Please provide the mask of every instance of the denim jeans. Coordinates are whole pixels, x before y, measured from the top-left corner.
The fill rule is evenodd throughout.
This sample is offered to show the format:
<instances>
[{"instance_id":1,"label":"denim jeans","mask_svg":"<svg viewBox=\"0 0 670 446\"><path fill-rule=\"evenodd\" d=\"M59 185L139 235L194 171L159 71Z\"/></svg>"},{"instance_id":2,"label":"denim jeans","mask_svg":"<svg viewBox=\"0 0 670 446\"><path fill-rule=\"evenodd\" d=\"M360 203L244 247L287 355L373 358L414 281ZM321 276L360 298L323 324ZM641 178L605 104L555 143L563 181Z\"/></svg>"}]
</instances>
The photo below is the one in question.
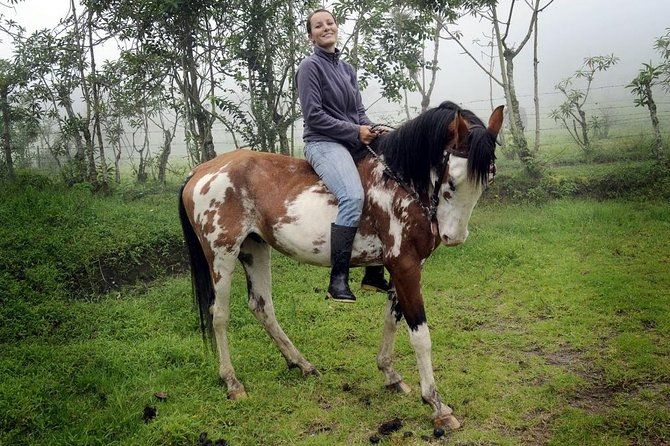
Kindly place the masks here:
<instances>
[{"instance_id":1,"label":"denim jeans","mask_svg":"<svg viewBox=\"0 0 670 446\"><path fill-rule=\"evenodd\" d=\"M304 148L305 157L329 190L338 200L338 211L335 224L351 227L358 227L362 212L364 200L364 192L358 171L348 150L340 143L326 141L307 142Z\"/></svg>"}]
</instances>

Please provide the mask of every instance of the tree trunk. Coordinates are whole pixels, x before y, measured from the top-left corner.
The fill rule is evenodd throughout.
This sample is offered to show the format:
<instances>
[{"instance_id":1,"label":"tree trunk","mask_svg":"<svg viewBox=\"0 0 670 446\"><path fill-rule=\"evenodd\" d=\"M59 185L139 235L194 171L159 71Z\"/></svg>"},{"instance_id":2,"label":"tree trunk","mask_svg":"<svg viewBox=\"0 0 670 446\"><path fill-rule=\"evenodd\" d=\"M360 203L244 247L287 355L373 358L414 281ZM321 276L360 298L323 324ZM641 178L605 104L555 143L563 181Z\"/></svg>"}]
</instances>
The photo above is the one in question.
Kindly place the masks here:
<instances>
[{"instance_id":1,"label":"tree trunk","mask_svg":"<svg viewBox=\"0 0 670 446\"><path fill-rule=\"evenodd\" d=\"M578 108L579 118L580 116L579 123L581 128L582 134L583 143L584 147L583 147L586 152L591 152L591 147L590 142L588 134L588 126L586 117L586 113L579 106Z\"/></svg>"},{"instance_id":2,"label":"tree trunk","mask_svg":"<svg viewBox=\"0 0 670 446\"><path fill-rule=\"evenodd\" d=\"M665 159L658 117L657 114L657 108L655 103L653 99L651 85L645 85L646 95L648 99L648 107L654 132L654 147L652 150L653 155L659 162L663 162Z\"/></svg>"},{"instance_id":3,"label":"tree trunk","mask_svg":"<svg viewBox=\"0 0 670 446\"><path fill-rule=\"evenodd\" d=\"M10 113L8 101L8 87L5 84L0 91L0 106L2 110L2 121L3 125L2 138L3 149L5 156L5 164L8 178L11 180L15 180L15 174L11 150L10 127Z\"/></svg>"},{"instance_id":4,"label":"tree trunk","mask_svg":"<svg viewBox=\"0 0 670 446\"><path fill-rule=\"evenodd\" d=\"M159 162L158 177L158 181L165 184L166 175L166 171L168 159L171 151L171 142L173 138L172 134L168 129L163 131L164 136L164 140L163 147L160 157Z\"/></svg>"},{"instance_id":5,"label":"tree trunk","mask_svg":"<svg viewBox=\"0 0 670 446\"><path fill-rule=\"evenodd\" d=\"M523 124L521 119L518 100L516 95L513 70L514 71L513 58L508 55L509 53L505 52L507 76L508 81L507 86L508 100L510 107L512 130L512 135L519 157L528 168L528 163L532 158L532 154L528 149L527 141L525 137Z\"/></svg>"},{"instance_id":6,"label":"tree trunk","mask_svg":"<svg viewBox=\"0 0 670 446\"><path fill-rule=\"evenodd\" d=\"M538 74L538 22L539 14L535 15L534 34L534 53L533 64L534 86L534 97L535 119L535 132L534 151L536 154L539 150L540 142L540 122L539 99Z\"/></svg>"},{"instance_id":7,"label":"tree trunk","mask_svg":"<svg viewBox=\"0 0 670 446\"><path fill-rule=\"evenodd\" d=\"M89 41L89 50L91 65L90 67L91 71L92 84L91 86L93 98L93 124L95 133L98 141L101 175L98 184L98 190L104 194L109 193L108 172L100 121L100 109L99 86L97 78L96 67L92 35L92 20L93 12L89 11L87 22Z\"/></svg>"}]
</instances>

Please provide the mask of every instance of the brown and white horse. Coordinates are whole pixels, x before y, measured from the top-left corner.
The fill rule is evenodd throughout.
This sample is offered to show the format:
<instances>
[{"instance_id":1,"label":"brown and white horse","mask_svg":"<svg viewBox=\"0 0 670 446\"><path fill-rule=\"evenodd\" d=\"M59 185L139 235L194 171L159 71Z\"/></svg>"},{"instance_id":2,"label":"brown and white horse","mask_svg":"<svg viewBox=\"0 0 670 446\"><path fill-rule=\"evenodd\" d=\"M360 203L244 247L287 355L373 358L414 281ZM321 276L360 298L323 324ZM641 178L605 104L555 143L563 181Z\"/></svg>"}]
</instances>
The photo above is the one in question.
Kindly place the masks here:
<instances>
[{"instance_id":1,"label":"brown and white horse","mask_svg":"<svg viewBox=\"0 0 670 446\"><path fill-rule=\"evenodd\" d=\"M487 127L473 114L450 102L446 102L378 138L377 155L357 153L358 168L365 191L363 216L353 245L352 266L384 265L390 273L393 288L389 294L377 366L385 376L387 387L407 393L409 388L393 368L392 357L395 333L403 317L408 324L410 340L417 357L422 399L433 407L435 426L456 428L460 425L449 406L442 403L435 386L431 356L431 343L420 285L421 269L424 262L441 242L449 246L463 243L468 235L467 225L472 211L494 169L495 140L503 120L502 105L493 112ZM337 212L337 202L316 175L306 161L281 155L239 150L227 153L196 167L182 188L180 200L180 217L191 260L191 270L203 334L214 335L220 361L219 375L226 382L229 399L247 396L243 386L237 379L231 361L227 336L231 279L236 261L240 261L246 273L249 308L276 344L290 367L298 367L304 375L316 373L315 367L297 350L276 320L271 293L271 248L309 264L328 266L330 259L330 226Z\"/></svg>"}]
</instances>

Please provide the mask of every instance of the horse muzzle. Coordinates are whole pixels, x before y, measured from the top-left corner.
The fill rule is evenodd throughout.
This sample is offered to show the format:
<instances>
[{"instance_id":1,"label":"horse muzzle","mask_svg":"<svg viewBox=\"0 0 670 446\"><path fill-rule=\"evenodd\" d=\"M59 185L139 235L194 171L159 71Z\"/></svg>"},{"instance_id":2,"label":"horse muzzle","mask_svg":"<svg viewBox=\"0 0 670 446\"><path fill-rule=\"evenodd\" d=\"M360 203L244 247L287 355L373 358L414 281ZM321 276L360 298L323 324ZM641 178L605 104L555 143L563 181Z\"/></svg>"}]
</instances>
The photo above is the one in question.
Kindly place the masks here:
<instances>
[{"instance_id":1,"label":"horse muzzle","mask_svg":"<svg viewBox=\"0 0 670 446\"><path fill-rule=\"evenodd\" d=\"M466 237L458 238L451 238L446 235L441 235L441 239L443 244L449 247L453 247L462 244L465 240L467 236Z\"/></svg>"}]
</instances>

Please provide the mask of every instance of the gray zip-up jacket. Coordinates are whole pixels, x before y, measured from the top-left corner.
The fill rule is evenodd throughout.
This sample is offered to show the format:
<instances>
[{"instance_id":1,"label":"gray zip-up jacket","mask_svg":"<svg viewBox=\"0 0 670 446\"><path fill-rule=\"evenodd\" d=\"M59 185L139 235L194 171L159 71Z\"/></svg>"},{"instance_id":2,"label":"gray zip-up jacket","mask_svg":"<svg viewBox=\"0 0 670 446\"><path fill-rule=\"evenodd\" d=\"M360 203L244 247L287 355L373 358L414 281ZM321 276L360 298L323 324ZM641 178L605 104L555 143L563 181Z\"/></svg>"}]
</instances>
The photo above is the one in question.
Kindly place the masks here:
<instances>
[{"instance_id":1,"label":"gray zip-up jacket","mask_svg":"<svg viewBox=\"0 0 670 446\"><path fill-rule=\"evenodd\" d=\"M314 141L331 141L338 142L349 148L357 147L360 125L370 125L371 123L365 112L362 102L355 71L351 65L339 59L340 50L330 53L315 45L313 54L304 59L300 64L296 76L297 87L304 120L303 140L307 142Z\"/></svg>"}]
</instances>

